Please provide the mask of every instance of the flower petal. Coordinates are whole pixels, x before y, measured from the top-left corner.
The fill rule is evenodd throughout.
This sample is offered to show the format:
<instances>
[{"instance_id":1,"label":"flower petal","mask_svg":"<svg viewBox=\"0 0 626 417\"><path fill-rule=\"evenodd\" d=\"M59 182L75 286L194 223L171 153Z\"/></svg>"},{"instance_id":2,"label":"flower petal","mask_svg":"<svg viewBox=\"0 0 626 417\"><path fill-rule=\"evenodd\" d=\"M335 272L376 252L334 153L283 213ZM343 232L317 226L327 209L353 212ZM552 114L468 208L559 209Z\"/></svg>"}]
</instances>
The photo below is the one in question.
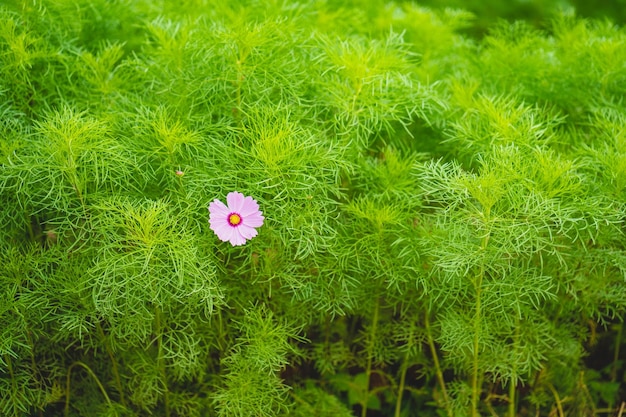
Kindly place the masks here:
<instances>
[{"instance_id":1,"label":"flower petal","mask_svg":"<svg viewBox=\"0 0 626 417\"><path fill-rule=\"evenodd\" d=\"M230 243L234 246L243 245L246 241L247 240L239 231L240 227L235 227L237 228L232 227L234 228L231 228L233 232L230 238Z\"/></svg>"},{"instance_id":2,"label":"flower petal","mask_svg":"<svg viewBox=\"0 0 626 417\"><path fill-rule=\"evenodd\" d=\"M244 195L240 193L235 191L236 192L232 192L227 195L227 202L229 210L235 212L240 213L243 206L245 200Z\"/></svg>"},{"instance_id":3,"label":"flower petal","mask_svg":"<svg viewBox=\"0 0 626 417\"><path fill-rule=\"evenodd\" d=\"M243 224L252 227L258 227L262 226L264 221L264 217L260 211L258 211L254 213L245 217L243 217Z\"/></svg>"},{"instance_id":4,"label":"flower petal","mask_svg":"<svg viewBox=\"0 0 626 417\"><path fill-rule=\"evenodd\" d=\"M259 211L259 205L252 197L248 196L244 198L243 203L241 208L238 212L244 217L252 214Z\"/></svg>"},{"instance_id":5,"label":"flower petal","mask_svg":"<svg viewBox=\"0 0 626 417\"><path fill-rule=\"evenodd\" d=\"M210 226L212 230L213 230L220 240L225 241L230 240L234 230L234 228L229 225L225 222L218 221L216 222L212 222Z\"/></svg>"},{"instance_id":6,"label":"flower petal","mask_svg":"<svg viewBox=\"0 0 626 417\"><path fill-rule=\"evenodd\" d=\"M241 224L237 229L240 234L246 239L250 239L254 237L258 234L258 231L253 227L248 226L244 224Z\"/></svg>"},{"instance_id":7,"label":"flower petal","mask_svg":"<svg viewBox=\"0 0 626 417\"><path fill-rule=\"evenodd\" d=\"M229 210L227 206L223 204L220 200L217 199L210 203L210 204L208 209L212 217L214 215L222 216L226 217L229 213Z\"/></svg>"},{"instance_id":8,"label":"flower petal","mask_svg":"<svg viewBox=\"0 0 626 417\"><path fill-rule=\"evenodd\" d=\"M209 222L212 228L222 225L228 225L228 216L229 212L225 206L223 208L219 207L215 208L209 208L210 212L209 218Z\"/></svg>"}]
</instances>

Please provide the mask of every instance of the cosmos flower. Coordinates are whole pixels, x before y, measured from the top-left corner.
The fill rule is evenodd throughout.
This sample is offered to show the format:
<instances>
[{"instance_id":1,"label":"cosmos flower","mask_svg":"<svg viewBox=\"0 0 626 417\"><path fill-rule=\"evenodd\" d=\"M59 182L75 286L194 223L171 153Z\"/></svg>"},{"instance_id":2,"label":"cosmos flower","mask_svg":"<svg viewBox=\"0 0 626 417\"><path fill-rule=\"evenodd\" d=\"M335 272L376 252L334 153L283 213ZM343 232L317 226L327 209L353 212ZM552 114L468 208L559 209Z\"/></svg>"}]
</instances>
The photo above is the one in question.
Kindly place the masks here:
<instances>
[{"instance_id":1,"label":"cosmos flower","mask_svg":"<svg viewBox=\"0 0 626 417\"><path fill-rule=\"evenodd\" d=\"M252 197L244 195L236 191L227 194L227 206L217 199L210 203L208 210L210 214L209 218L210 228L215 232L219 239L225 242L229 241L233 246L242 245L248 240L256 236L258 232L256 228L262 226L264 219L257 203Z\"/></svg>"}]
</instances>

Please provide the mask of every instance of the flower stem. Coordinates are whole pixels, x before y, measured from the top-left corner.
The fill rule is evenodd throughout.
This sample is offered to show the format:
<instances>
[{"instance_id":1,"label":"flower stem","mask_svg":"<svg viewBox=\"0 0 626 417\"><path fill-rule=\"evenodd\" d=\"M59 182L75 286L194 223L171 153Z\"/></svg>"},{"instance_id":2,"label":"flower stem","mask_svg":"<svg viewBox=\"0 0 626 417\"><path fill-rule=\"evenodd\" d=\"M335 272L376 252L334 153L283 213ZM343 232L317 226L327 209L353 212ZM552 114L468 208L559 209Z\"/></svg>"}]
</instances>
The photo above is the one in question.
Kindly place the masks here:
<instances>
[{"instance_id":1,"label":"flower stem","mask_svg":"<svg viewBox=\"0 0 626 417\"><path fill-rule=\"evenodd\" d=\"M17 381L16 381L11 358L8 354L5 354L5 361L7 365L7 369L8 369L11 382L11 390L13 393L17 392ZM14 417L18 417L18 411L17 407L14 407Z\"/></svg>"},{"instance_id":2,"label":"flower stem","mask_svg":"<svg viewBox=\"0 0 626 417\"><path fill-rule=\"evenodd\" d=\"M405 386L406 375L408 367L408 361L409 351L408 348L405 354L403 361L401 365L400 381L399 383L396 403L394 417L400 417L401 406L402 402L403 393Z\"/></svg>"},{"instance_id":3,"label":"flower stem","mask_svg":"<svg viewBox=\"0 0 626 417\"><path fill-rule=\"evenodd\" d=\"M377 299L374 310L374 314L372 320L372 324L370 336L368 342L367 352L368 358L367 357L366 378L366 384L365 391L361 413L361 417L366 417L367 413L367 407L369 400L369 389L370 379L372 371L373 355L372 351L376 336L379 312L379 299Z\"/></svg>"},{"instance_id":4,"label":"flower stem","mask_svg":"<svg viewBox=\"0 0 626 417\"><path fill-rule=\"evenodd\" d=\"M169 391L168 387L167 378L165 367L162 357L162 338L163 332L161 318L161 313L157 305L155 308L155 330L157 338L157 366L161 374L162 382L164 390L163 395L165 414L166 417L170 417Z\"/></svg>"},{"instance_id":5,"label":"flower stem","mask_svg":"<svg viewBox=\"0 0 626 417\"><path fill-rule=\"evenodd\" d=\"M512 375L509 387L509 396L508 413L509 417L516 417L516 401L517 379L517 361L514 360L513 364ZM513 349L517 350L520 335L519 326L519 320L517 320L517 324L515 330L514 342Z\"/></svg>"},{"instance_id":6,"label":"flower stem","mask_svg":"<svg viewBox=\"0 0 626 417\"><path fill-rule=\"evenodd\" d=\"M479 376L479 350L482 316L482 303L481 298L482 288L482 284L485 273L485 264L482 262L474 283L476 297L475 304L473 352L472 364L471 397L471 417L479 417L478 406L478 402L481 390L481 384ZM489 231L482 237L480 248L481 252L485 251L488 245L490 234ZM490 211L487 209L484 215L485 223L489 224Z\"/></svg>"},{"instance_id":7,"label":"flower stem","mask_svg":"<svg viewBox=\"0 0 626 417\"><path fill-rule=\"evenodd\" d=\"M110 407L112 403L102 384L98 378L88 365L80 361L76 361L69 366L66 378L66 399L64 413L65 417L69 415L70 394L71 374L72 369L76 366L80 366L84 368L87 372L94 380L98 386Z\"/></svg>"},{"instance_id":8,"label":"flower stem","mask_svg":"<svg viewBox=\"0 0 626 417\"><path fill-rule=\"evenodd\" d=\"M478 400L480 392L479 385L479 356L478 352L479 348L479 335L481 328L480 322L481 320L481 293L482 275L483 271L482 269L476 285L476 302L475 306L474 329L473 351L472 382L471 386L472 390L471 399L471 413L472 417L479 417L478 408Z\"/></svg>"},{"instance_id":9,"label":"flower stem","mask_svg":"<svg viewBox=\"0 0 626 417\"><path fill-rule=\"evenodd\" d=\"M564 411L562 406L562 402L558 394L558 393L552 384L548 384L548 389L550 390L554 397L559 417L565 417Z\"/></svg>"},{"instance_id":10,"label":"flower stem","mask_svg":"<svg viewBox=\"0 0 626 417\"><path fill-rule=\"evenodd\" d=\"M38 376L39 374L36 360L35 355L35 348L33 340L31 336L31 332L27 330L26 335L29 347L31 359L31 366L33 374L33 378L36 380L39 389L42 389L42 382ZM38 413L40 417L43 417L43 412L41 408L39 408Z\"/></svg>"},{"instance_id":11,"label":"flower stem","mask_svg":"<svg viewBox=\"0 0 626 417\"><path fill-rule=\"evenodd\" d=\"M434 340L432 335L429 317L427 310L425 313L425 325L427 336L429 346L433 360L434 365L437 378L442 394L444 400L444 404L448 417L454 417L453 411L451 407L447 391L437 352L434 344Z\"/></svg>"},{"instance_id":12,"label":"flower stem","mask_svg":"<svg viewBox=\"0 0 626 417\"><path fill-rule=\"evenodd\" d=\"M512 379L510 383L509 390L509 400L508 411L509 417L516 417L516 383L515 379Z\"/></svg>"},{"instance_id":13,"label":"flower stem","mask_svg":"<svg viewBox=\"0 0 626 417\"><path fill-rule=\"evenodd\" d=\"M610 379L611 382L617 382L617 375L619 359L619 355L623 330L623 322L619 322L617 325L617 334L615 338L615 345L614 349L613 360L611 368Z\"/></svg>"},{"instance_id":14,"label":"flower stem","mask_svg":"<svg viewBox=\"0 0 626 417\"><path fill-rule=\"evenodd\" d=\"M96 327L101 338L102 342L109 357L112 365L112 369L117 387L120 397L120 402L126 407L124 392L119 371L118 363L114 355L109 342L104 333L102 327L99 322L96 322Z\"/></svg>"}]
</instances>

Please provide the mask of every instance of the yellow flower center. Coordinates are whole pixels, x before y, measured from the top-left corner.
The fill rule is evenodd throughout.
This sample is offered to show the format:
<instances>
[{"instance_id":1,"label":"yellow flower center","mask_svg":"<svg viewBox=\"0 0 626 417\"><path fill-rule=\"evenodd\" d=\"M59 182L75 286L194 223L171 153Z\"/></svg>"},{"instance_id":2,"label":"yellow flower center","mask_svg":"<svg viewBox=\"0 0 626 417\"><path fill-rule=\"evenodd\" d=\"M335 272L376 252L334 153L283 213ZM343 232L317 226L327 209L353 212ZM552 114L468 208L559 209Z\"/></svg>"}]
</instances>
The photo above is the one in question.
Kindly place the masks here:
<instances>
[{"instance_id":1,"label":"yellow flower center","mask_svg":"<svg viewBox=\"0 0 626 417\"><path fill-rule=\"evenodd\" d=\"M235 213L231 213L228 218L230 225L235 226L236 226L241 223L241 216Z\"/></svg>"}]
</instances>

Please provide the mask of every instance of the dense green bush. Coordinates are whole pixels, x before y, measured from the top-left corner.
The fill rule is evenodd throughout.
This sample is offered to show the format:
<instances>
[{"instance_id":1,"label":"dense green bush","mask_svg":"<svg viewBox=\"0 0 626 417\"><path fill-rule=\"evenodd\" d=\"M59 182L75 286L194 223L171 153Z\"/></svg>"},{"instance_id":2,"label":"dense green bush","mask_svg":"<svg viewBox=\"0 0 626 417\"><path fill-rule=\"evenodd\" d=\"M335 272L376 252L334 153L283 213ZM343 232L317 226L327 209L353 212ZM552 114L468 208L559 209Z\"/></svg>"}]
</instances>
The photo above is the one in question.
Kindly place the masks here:
<instances>
[{"instance_id":1,"label":"dense green bush","mask_svg":"<svg viewBox=\"0 0 626 417\"><path fill-rule=\"evenodd\" d=\"M622 321L626 310L626 31L609 23L560 14L541 29L523 22L494 24L480 41L462 34L472 26L472 14L457 9L432 10L407 2L184 1L14 0L0 5L0 216L0 414L8 416L473 416L599 416L616 412L626 395ZM207 206L235 189L257 200L266 220L257 237L237 248L219 240L209 227Z\"/></svg>"}]
</instances>

